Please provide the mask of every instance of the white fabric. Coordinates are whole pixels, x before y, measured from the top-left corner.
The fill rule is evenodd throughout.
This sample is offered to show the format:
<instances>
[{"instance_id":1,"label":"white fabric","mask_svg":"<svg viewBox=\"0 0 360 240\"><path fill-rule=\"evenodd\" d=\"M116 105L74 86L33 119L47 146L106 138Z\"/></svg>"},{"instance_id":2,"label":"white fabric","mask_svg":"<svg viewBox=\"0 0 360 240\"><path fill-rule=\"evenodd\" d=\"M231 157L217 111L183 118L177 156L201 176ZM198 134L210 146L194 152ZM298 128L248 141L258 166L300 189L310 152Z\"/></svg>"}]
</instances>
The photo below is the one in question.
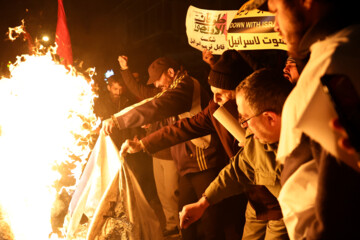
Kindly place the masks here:
<instances>
[{"instance_id":1,"label":"white fabric","mask_svg":"<svg viewBox=\"0 0 360 240\"><path fill-rule=\"evenodd\" d=\"M315 43L311 46L311 56L306 66L301 74L295 87L285 102L282 114L282 122L280 139L277 158L281 163L284 163L284 159L297 147L300 142L302 133L306 133L310 137L335 156L343 159L350 157L345 152L338 148L336 143L339 136L330 128L329 123L331 119L337 116L336 112L329 97L323 92L320 79L325 73L331 63L340 66L337 73L347 73L357 89L360 93L360 73L355 65L358 63L351 61L351 54L358 57L360 53L359 47L354 46L353 53L345 53L345 56L338 53L334 56L337 47L343 43L348 41L347 38L354 30L360 32L360 26L356 25L348 28L322 41ZM356 44L360 41L360 36L356 36L358 40Z\"/></svg>"},{"instance_id":2,"label":"white fabric","mask_svg":"<svg viewBox=\"0 0 360 240\"><path fill-rule=\"evenodd\" d=\"M358 45L360 41L360 26L356 25L347 28L321 41L314 43L311 47L311 56L298 81L296 86L291 93L285 103L282 115L282 121L281 132L277 156L277 160L284 163L286 157L290 155L299 144L303 133L320 144L323 148L339 159L345 159L352 158L339 148L337 144L338 135L329 127L330 120L337 116L330 99L323 91L320 79L325 73L330 74L337 74L335 73L347 74L353 82L359 93L360 91L360 72L358 66L358 60L360 52ZM297 172L287 180L280 193L279 201L284 217L285 223L291 239L300 239L307 233L306 225L299 226L298 223L305 223L311 218L315 219L314 210L311 206L315 204L315 201L318 178L315 164L312 162L299 168Z\"/></svg>"},{"instance_id":3,"label":"white fabric","mask_svg":"<svg viewBox=\"0 0 360 240\"><path fill-rule=\"evenodd\" d=\"M160 159L153 157L153 169L157 192L165 217L166 222L165 229L172 230L179 225L179 207L178 203L179 199L178 194L179 176L175 162L172 160L166 160Z\"/></svg>"},{"instance_id":4,"label":"white fabric","mask_svg":"<svg viewBox=\"0 0 360 240\"><path fill-rule=\"evenodd\" d=\"M278 200L281 206L284 220L290 239L299 240L304 238L306 233L306 229L313 219L314 215L313 216L315 202L315 198L317 191L317 169L315 160L311 160L300 167L285 183L282 187ZM309 216L309 219L304 219L304 216Z\"/></svg>"},{"instance_id":5,"label":"white fabric","mask_svg":"<svg viewBox=\"0 0 360 240\"><path fill-rule=\"evenodd\" d=\"M192 80L194 85L192 100L192 104L191 109L187 112L182 113L177 116L181 119L184 118L190 118L201 112L202 109L201 104L201 86L200 84L195 78L191 77ZM162 92L153 97L145 99L126 108L125 108L119 112L114 114L115 117L119 117L125 114L129 111L154 99L155 98L159 98L164 93ZM205 149L209 147L211 140L211 136L210 134L205 136L189 140L194 144L194 145L200 148ZM175 79L170 88L169 89L176 87L177 82L175 82L179 79Z\"/></svg>"},{"instance_id":6,"label":"white fabric","mask_svg":"<svg viewBox=\"0 0 360 240\"><path fill-rule=\"evenodd\" d=\"M123 163L125 159L120 159L118 150L110 137L100 134L96 144L92 152L86 167L70 203L69 210L71 217L67 230L67 238L70 239L77 229L82 215L85 214L90 220L89 228L87 236L87 240L93 240L100 231L102 226L105 221L104 214L106 214L110 204L109 202L119 200L123 202L125 210L126 217L133 227L132 231L126 234L129 240L138 240L140 235L145 240L162 239L161 229L156 215L148 203L135 177L129 168Z\"/></svg>"}]
</instances>

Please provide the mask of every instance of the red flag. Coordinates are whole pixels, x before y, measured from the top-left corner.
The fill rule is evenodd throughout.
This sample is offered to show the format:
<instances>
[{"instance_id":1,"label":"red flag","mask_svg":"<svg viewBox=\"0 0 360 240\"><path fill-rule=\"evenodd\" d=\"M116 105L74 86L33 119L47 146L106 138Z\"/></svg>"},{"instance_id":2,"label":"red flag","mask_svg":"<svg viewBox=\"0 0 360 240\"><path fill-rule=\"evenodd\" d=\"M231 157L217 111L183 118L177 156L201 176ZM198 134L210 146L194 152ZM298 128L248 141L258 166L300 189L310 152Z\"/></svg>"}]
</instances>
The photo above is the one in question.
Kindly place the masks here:
<instances>
[{"instance_id":1,"label":"red flag","mask_svg":"<svg viewBox=\"0 0 360 240\"><path fill-rule=\"evenodd\" d=\"M66 17L62 0L58 0L58 16L56 32L56 42L58 46L57 50L57 54L59 55L61 63L67 65L72 65L73 63L72 51L70 37L66 21Z\"/></svg>"}]
</instances>

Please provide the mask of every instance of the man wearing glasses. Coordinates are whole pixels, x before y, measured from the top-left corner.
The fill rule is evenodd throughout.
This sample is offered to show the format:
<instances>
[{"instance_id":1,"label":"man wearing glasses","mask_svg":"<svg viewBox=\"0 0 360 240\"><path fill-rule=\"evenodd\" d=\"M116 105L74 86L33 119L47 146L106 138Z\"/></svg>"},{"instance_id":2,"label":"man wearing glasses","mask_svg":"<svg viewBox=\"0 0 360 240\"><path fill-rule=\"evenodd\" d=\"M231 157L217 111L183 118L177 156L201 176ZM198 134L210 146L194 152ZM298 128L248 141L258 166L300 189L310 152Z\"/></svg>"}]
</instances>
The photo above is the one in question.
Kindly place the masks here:
<instances>
[{"instance_id":1,"label":"man wearing glasses","mask_svg":"<svg viewBox=\"0 0 360 240\"><path fill-rule=\"evenodd\" d=\"M199 201L185 206L180 215L180 226L186 228L191 224L201 218L207 207L235 194L247 191L254 186L263 186L272 194L275 199L279 194L281 186L280 183L280 176L282 168L276 161L276 157L277 145L280 137L281 115L282 108L285 101L293 86L283 75L281 71L275 70L261 69L256 71L240 83L236 90L236 102L238 107L239 117L239 121L242 127L247 129L246 139L244 147L220 173L216 179L211 183ZM282 217L279 205L275 203L265 218L261 209L257 208L257 204L254 198L248 204L246 211L246 221L242 239L288 239L288 235ZM258 196L260 202L263 196Z\"/></svg>"}]
</instances>

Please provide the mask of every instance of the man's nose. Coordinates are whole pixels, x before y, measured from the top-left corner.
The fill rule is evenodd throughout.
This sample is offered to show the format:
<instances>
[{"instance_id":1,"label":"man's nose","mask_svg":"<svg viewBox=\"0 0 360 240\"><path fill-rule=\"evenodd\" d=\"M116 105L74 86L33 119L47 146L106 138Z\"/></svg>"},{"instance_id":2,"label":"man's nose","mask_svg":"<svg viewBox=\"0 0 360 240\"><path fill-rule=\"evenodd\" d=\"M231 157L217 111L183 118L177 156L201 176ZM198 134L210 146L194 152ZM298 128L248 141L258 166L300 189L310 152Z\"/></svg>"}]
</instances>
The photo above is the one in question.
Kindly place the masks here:
<instances>
[{"instance_id":1,"label":"man's nose","mask_svg":"<svg viewBox=\"0 0 360 240\"><path fill-rule=\"evenodd\" d=\"M215 103L216 103L220 102L220 98L215 95L214 95L213 99Z\"/></svg>"},{"instance_id":2,"label":"man's nose","mask_svg":"<svg viewBox=\"0 0 360 240\"><path fill-rule=\"evenodd\" d=\"M287 64L283 69L284 74L285 73L289 73L289 69Z\"/></svg>"}]
</instances>

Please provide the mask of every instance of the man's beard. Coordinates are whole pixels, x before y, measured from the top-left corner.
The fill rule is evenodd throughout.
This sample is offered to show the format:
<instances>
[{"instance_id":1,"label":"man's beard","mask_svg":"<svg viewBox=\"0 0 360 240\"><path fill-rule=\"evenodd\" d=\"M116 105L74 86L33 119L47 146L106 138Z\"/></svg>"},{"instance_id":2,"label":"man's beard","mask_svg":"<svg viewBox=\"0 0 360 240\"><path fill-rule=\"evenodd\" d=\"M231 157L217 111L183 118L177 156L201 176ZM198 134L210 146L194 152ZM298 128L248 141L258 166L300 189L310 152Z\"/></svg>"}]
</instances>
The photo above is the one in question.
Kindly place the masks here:
<instances>
[{"instance_id":1,"label":"man's beard","mask_svg":"<svg viewBox=\"0 0 360 240\"><path fill-rule=\"evenodd\" d=\"M120 99L120 95L112 95L114 94L110 95L112 101L115 102L119 100Z\"/></svg>"}]
</instances>

